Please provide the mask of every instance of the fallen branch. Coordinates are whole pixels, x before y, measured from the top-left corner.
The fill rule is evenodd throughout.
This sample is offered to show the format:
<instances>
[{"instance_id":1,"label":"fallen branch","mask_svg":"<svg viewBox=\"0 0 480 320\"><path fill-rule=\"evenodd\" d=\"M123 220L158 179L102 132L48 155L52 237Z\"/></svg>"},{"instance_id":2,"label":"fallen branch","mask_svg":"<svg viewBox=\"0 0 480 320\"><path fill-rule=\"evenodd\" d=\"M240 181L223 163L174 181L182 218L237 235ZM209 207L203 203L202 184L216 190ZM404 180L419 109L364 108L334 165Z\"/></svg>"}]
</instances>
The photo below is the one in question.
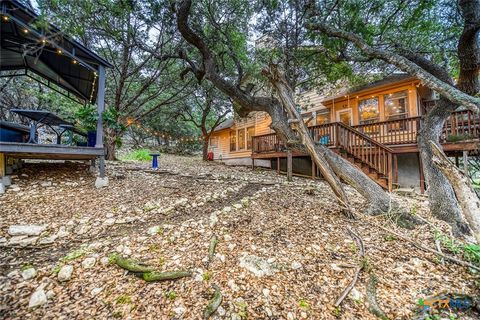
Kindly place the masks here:
<instances>
[{"instance_id":1,"label":"fallen branch","mask_svg":"<svg viewBox=\"0 0 480 320\"><path fill-rule=\"evenodd\" d=\"M376 276L372 273L370 273L370 277L367 286L367 291L366 298L369 305L369 306L368 310L373 314L379 318L383 320L387 320L389 319L386 315L381 309L377 302L376 297L376 288L377 280Z\"/></svg>"},{"instance_id":2,"label":"fallen branch","mask_svg":"<svg viewBox=\"0 0 480 320\"><path fill-rule=\"evenodd\" d=\"M110 257L111 262L116 264L120 267L131 272L138 273L153 272L154 268L143 263L132 259L125 258L121 256L116 254L112 254Z\"/></svg>"},{"instance_id":3,"label":"fallen branch","mask_svg":"<svg viewBox=\"0 0 480 320\"><path fill-rule=\"evenodd\" d=\"M220 305L222 301L223 297L221 293L220 288L215 285L213 286L215 290L213 297L205 309L203 315L203 320L207 320L213 315Z\"/></svg>"},{"instance_id":4,"label":"fallen branch","mask_svg":"<svg viewBox=\"0 0 480 320\"><path fill-rule=\"evenodd\" d=\"M480 271L480 267L474 265L465 261L450 256L436 250L429 248L414 241L394 231L389 229L370 222L366 221L368 224L379 228L394 235L403 240L408 242L416 247L420 249L428 252L433 253L442 257L445 259L460 265L474 269L478 271Z\"/></svg>"},{"instance_id":5,"label":"fallen branch","mask_svg":"<svg viewBox=\"0 0 480 320\"><path fill-rule=\"evenodd\" d=\"M339 307L342 302L348 294L354 287L358 279L360 273L363 269L365 265L364 261L365 257L365 251L363 242L360 236L351 229L352 228L347 227L348 232L357 244L357 245L359 249L360 263L355 272L354 276L352 280L349 284L343 291L335 303L335 307Z\"/></svg>"},{"instance_id":6,"label":"fallen branch","mask_svg":"<svg viewBox=\"0 0 480 320\"><path fill-rule=\"evenodd\" d=\"M143 274L143 279L148 282L161 281L169 280L173 280L185 277L191 277L192 273L189 271L177 271L159 272L153 271L155 272L147 272Z\"/></svg>"}]
</instances>

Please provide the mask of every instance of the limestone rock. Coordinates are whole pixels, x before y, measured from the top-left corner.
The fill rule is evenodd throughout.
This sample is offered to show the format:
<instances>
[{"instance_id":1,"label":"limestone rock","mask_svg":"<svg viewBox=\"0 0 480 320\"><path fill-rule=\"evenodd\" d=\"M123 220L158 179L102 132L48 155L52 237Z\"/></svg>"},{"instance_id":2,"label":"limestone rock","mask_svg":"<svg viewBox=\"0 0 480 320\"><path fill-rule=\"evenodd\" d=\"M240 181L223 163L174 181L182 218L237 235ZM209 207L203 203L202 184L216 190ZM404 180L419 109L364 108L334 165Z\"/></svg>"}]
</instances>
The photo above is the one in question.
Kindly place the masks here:
<instances>
[{"instance_id":1,"label":"limestone rock","mask_svg":"<svg viewBox=\"0 0 480 320\"><path fill-rule=\"evenodd\" d=\"M60 270L57 277L60 282L62 282L70 280L71 277L73 272L73 266L69 265L64 265Z\"/></svg>"},{"instance_id":2,"label":"limestone rock","mask_svg":"<svg viewBox=\"0 0 480 320\"><path fill-rule=\"evenodd\" d=\"M266 276L270 276L277 272L279 268L276 268L274 264L268 263L265 259L252 255L247 255L240 258L240 267L242 267L253 273L255 276L259 277Z\"/></svg>"},{"instance_id":3,"label":"limestone rock","mask_svg":"<svg viewBox=\"0 0 480 320\"><path fill-rule=\"evenodd\" d=\"M36 268L30 267L21 272L22 278L25 280L27 280L31 279L35 277L37 273L35 269Z\"/></svg>"},{"instance_id":4,"label":"limestone rock","mask_svg":"<svg viewBox=\"0 0 480 320\"><path fill-rule=\"evenodd\" d=\"M23 235L30 236L37 236L47 229L47 225L11 225L8 230L8 234L12 236L19 236Z\"/></svg>"},{"instance_id":5,"label":"limestone rock","mask_svg":"<svg viewBox=\"0 0 480 320\"><path fill-rule=\"evenodd\" d=\"M86 269L88 269L94 267L95 263L96 263L96 259L93 257L89 257L85 259L84 260L82 263L82 267Z\"/></svg>"},{"instance_id":6,"label":"limestone rock","mask_svg":"<svg viewBox=\"0 0 480 320\"><path fill-rule=\"evenodd\" d=\"M29 308L34 308L42 305L46 303L47 303L47 297L43 288L39 288L41 289L37 289L31 296L29 302Z\"/></svg>"}]
</instances>

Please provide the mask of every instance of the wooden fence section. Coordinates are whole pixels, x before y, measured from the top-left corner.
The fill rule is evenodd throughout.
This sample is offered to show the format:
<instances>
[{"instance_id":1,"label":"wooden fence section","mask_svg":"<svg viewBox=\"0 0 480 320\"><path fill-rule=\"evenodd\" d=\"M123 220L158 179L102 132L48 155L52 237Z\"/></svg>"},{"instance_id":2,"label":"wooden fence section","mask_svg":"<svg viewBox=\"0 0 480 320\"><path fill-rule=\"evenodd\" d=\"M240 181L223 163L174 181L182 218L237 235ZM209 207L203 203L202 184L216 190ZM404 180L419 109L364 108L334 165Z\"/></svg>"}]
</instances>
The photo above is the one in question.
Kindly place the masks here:
<instances>
[{"instance_id":1,"label":"wooden fence section","mask_svg":"<svg viewBox=\"0 0 480 320\"><path fill-rule=\"evenodd\" d=\"M443 132L441 138L441 143L450 142L456 142L468 140L479 139L480 137L480 114L476 114L469 110L464 110L452 113L452 114L445 123L443 128Z\"/></svg>"}]
</instances>

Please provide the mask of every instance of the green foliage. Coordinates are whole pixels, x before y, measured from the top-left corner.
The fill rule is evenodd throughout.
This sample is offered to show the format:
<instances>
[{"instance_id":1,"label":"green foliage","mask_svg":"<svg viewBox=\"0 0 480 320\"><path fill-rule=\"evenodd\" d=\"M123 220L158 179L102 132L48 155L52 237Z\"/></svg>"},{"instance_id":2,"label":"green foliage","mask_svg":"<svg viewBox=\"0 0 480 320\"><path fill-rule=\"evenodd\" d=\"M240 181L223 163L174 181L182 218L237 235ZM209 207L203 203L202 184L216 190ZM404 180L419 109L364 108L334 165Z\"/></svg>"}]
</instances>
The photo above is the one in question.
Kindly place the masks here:
<instances>
[{"instance_id":1,"label":"green foliage","mask_svg":"<svg viewBox=\"0 0 480 320\"><path fill-rule=\"evenodd\" d=\"M437 240L439 240L443 247L452 253L457 254L461 254L465 260L477 265L480 265L480 246L473 244L464 244L460 243L456 240L444 234L439 231L435 231L434 238Z\"/></svg>"},{"instance_id":2,"label":"green foliage","mask_svg":"<svg viewBox=\"0 0 480 320\"><path fill-rule=\"evenodd\" d=\"M79 127L87 131L95 131L98 118L98 115L96 107L92 105L87 105L84 107L79 108L75 114L75 118L77 119L77 123Z\"/></svg>"},{"instance_id":3,"label":"green foliage","mask_svg":"<svg viewBox=\"0 0 480 320\"><path fill-rule=\"evenodd\" d=\"M177 297L177 295L175 291L167 291L169 292L165 292L165 297L170 300L172 301L176 299Z\"/></svg>"},{"instance_id":4,"label":"green foliage","mask_svg":"<svg viewBox=\"0 0 480 320\"><path fill-rule=\"evenodd\" d=\"M121 160L126 161L151 161L152 157L152 156L149 155L153 152L147 149L137 149L121 157Z\"/></svg>"},{"instance_id":5,"label":"green foliage","mask_svg":"<svg viewBox=\"0 0 480 320\"><path fill-rule=\"evenodd\" d=\"M59 261L66 263L64 262L66 262L74 260L83 256L88 252L85 249L81 248L70 252L64 257Z\"/></svg>"},{"instance_id":6,"label":"green foliage","mask_svg":"<svg viewBox=\"0 0 480 320\"><path fill-rule=\"evenodd\" d=\"M118 296L116 300L116 303L119 304L129 304L133 301L132 300L130 296L126 294L121 294L123 295Z\"/></svg>"},{"instance_id":7,"label":"green foliage","mask_svg":"<svg viewBox=\"0 0 480 320\"><path fill-rule=\"evenodd\" d=\"M309 302L308 301L304 299L300 299L298 303L299 307L304 310L306 311L311 309L311 306Z\"/></svg>"}]
</instances>

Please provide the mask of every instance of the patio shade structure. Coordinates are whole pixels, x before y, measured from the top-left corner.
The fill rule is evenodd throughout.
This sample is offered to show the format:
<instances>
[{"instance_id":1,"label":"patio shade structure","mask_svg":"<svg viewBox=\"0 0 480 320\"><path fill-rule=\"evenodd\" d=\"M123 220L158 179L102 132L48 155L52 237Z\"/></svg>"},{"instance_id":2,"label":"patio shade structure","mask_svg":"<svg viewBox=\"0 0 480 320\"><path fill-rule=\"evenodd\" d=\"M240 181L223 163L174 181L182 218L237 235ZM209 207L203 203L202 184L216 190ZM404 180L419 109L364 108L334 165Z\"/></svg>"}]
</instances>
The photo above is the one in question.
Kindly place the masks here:
<instances>
[{"instance_id":1,"label":"patio shade structure","mask_svg":"<svg viewBox=\"0 0 480 320\"><path fill-rule=\"evenodd\" d=\"M104 110L105 82L105 68L112 68L111 64L77 41L63 32L53 24L37 23L41 18L30 8L15 0L0 0L0 77L27 76L83 104L90 103L96 103L98 112L96 148L103 148L103 135L102 114ZM103 176L104 151L100 159L100 171ZM0 153L4 151L6 147L0 145Z\"/></svg>"}]
</instances>

